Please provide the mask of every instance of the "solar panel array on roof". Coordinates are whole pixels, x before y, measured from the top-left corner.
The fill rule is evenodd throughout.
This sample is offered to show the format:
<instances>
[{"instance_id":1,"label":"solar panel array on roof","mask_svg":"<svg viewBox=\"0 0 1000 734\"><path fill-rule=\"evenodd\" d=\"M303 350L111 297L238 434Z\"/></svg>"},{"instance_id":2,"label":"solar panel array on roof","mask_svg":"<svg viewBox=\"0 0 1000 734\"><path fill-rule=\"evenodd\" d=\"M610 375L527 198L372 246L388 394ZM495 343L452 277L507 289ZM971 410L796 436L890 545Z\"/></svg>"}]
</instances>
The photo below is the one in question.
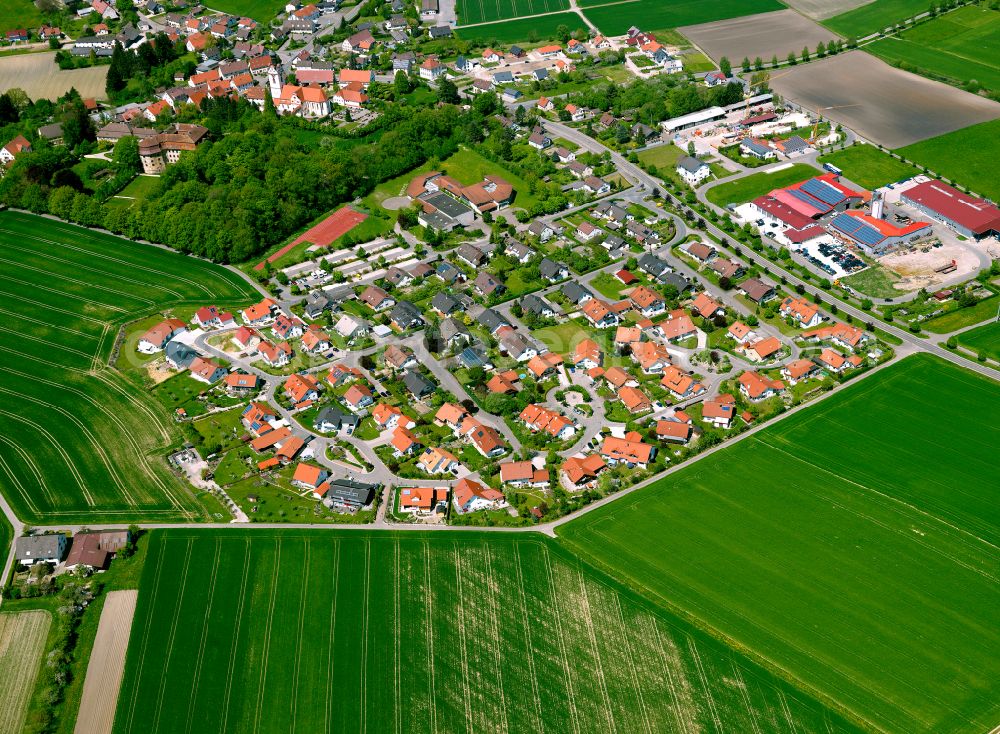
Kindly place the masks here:
<instances>
[{"instance_id":1,"label":"solar panel array on roof","mask_svg":"<svg viewBox=\"0 0 1000 734\"><path fill-rule=\"evenodd\" d=\"M789 194L824 214L831 210L832 206L823 201L818 199L799 189L794 188L786 190Z\"/></svg>"},{"instance_id":2,"label":"solar panel array on roof","mask_svg":"<svg viewBox=\"0 0 1000 734\"><path fill-rule=\"evenodd\" d=\"M880 232L870 225L862 220L852 217L847 214L839 214L831 221L831 225L840 231L859 242L870 246L874 246L882 242L884 237Z\"/></svg>"},{"instance_id":3,"label":"solar panel array on roof","mask_svg":"<svg viewBox=\"0 0 1000 734\"><path fill-rule=\"evenodd\" d=\"M813 178L801 185L802 190L828 204L832 207L843 201L845 197L840 191L820 180Z\"/></svg>"}]
</instances>

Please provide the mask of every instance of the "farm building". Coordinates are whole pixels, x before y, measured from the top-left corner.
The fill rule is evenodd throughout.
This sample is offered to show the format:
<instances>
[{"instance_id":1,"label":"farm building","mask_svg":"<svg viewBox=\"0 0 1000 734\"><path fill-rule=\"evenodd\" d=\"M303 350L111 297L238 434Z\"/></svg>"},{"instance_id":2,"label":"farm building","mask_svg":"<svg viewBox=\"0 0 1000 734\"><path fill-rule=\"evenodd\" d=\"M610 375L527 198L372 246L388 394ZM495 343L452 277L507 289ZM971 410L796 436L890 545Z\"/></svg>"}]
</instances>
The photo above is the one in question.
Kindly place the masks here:
<instances>
[{"instance_id":1,"label":"farm building","mask_svg":"<svg viewBox=\"0 0 1000 734\"><path fill-rule=\"evenodd\" d=\"M936 180L931 180L916 185L901 193L901 200L947 225L964 236L979 239L992 236L1000 236L1000 208L990 202L963 193L951 186Z\"/></svg>"}]
</instances>

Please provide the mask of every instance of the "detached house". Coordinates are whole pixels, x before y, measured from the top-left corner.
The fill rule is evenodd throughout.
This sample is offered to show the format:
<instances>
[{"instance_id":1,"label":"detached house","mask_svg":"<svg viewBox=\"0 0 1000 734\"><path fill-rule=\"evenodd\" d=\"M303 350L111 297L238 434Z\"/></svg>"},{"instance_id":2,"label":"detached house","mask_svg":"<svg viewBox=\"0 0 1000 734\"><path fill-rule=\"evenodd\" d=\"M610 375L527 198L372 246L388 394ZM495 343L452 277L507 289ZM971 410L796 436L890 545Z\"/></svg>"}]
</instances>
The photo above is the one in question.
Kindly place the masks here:
<instances>
[{"instance_id":1,"label":"detached house","mask_svg":"<svg viewBox=\"0 0 1000 734\"><path fill-rule=\"evenodd\" d=\"M655 455L657 448L643 442L641 434L635 431L627 433L624 437L606 436L600 450L600 455L611 465L622 463L629 467L638 467L644 469Z\"/></svg>"},{"instance_id":2,"label":"detached house","mask_svg":"<svg viewBox=\"0 0 1000 734\"><path fill-rule=\"evenodd\" d=\"M813 328L817 326L822 322L822 318L817 307L802 299L788 296L782 301L779 312L783 318L791 318L800 328L807 329Z\"/></svg>"},{"instance_id":3,"label":"detached house","mask_svg":"<svg viewBox=\"0 0 1000 734\"><path fill-rule=\"evenodd\" d=\"M584 316L594 327L602 329L616 327L619 322L618 314L611 308L609 304L601 299L591 298L584 302L581 307L581 311Z\"/></svg>"},{"instance_id":4,"label":"detached house","mask_svg":"<svg viewBox=\"0 0 1000 734\"><path fill-rule=\"evenodd\" d=\"M503 493L489 487L479 482L465 478L455 484L453 492L453 506L461 514L489 509L501 509L508 506Z\"/></svg>"},{"instance_id":5,"label":"detached house","mask_svg":"<svg viewBox=\"0 0 1000 734\"><path fill-rule=\"evenodd\" d=\"M773 380L764 376L757 372L748 371L741 374L738 380L741 393L748 399L754 402L760 401L777 395L785 389L784 384L779 380Z\"/></svg>"}]
</instances>

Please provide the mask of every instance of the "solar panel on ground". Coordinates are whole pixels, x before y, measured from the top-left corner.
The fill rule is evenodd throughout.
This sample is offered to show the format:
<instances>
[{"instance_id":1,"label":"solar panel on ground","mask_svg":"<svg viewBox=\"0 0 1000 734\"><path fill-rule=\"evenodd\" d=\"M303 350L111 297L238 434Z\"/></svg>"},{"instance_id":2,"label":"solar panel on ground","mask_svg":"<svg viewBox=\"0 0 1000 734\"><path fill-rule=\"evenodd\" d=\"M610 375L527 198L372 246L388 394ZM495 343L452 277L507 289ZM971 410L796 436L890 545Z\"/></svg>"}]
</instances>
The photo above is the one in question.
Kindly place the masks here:
<instances>
[{"instance_id":1,"label":"solar panel on ground","mask_svg":"<svg viewBox=\"0 0 1000 734\"><path fill-rule=\"evenodd\" d=\"M840 191L826 183L817 179L812 179L802 184L801 189L807 193L815 197L832 206L839 204L845 197Z\"/></svg>"},{"instance_id":2,"label":"solar panel on ground","mask_svg":"<svg viewBox=\"0 0 1000 734\"><path fill-rule=\"evenodd\" d=\"M789 194L819 211L821 213L828 213L832 208L830 205L823 201L811 196L800 189L793 188L787 190Z\"/></svg>"}]
</instances>

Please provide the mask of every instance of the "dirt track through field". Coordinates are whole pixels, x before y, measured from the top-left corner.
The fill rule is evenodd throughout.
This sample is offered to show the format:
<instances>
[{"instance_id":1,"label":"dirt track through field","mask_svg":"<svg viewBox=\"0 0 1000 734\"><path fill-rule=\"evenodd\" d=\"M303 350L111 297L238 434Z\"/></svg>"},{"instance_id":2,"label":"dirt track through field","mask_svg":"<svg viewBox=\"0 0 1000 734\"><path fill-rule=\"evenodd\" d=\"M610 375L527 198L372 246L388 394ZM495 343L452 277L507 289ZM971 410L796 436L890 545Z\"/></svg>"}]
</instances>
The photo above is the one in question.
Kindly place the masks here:
<instances>
[{"instance_id":1,"label":"dirt track through field","mask_svg":"<svg viewBox=\"0 0 1000 734\"><path fill-rule=\"evenodd\" d=\"M113 726L138 591L134 590L109 592L106 598L85 679L80 709L75 728L75 734L110 734Z\"/></svg>"}]
</instances>

